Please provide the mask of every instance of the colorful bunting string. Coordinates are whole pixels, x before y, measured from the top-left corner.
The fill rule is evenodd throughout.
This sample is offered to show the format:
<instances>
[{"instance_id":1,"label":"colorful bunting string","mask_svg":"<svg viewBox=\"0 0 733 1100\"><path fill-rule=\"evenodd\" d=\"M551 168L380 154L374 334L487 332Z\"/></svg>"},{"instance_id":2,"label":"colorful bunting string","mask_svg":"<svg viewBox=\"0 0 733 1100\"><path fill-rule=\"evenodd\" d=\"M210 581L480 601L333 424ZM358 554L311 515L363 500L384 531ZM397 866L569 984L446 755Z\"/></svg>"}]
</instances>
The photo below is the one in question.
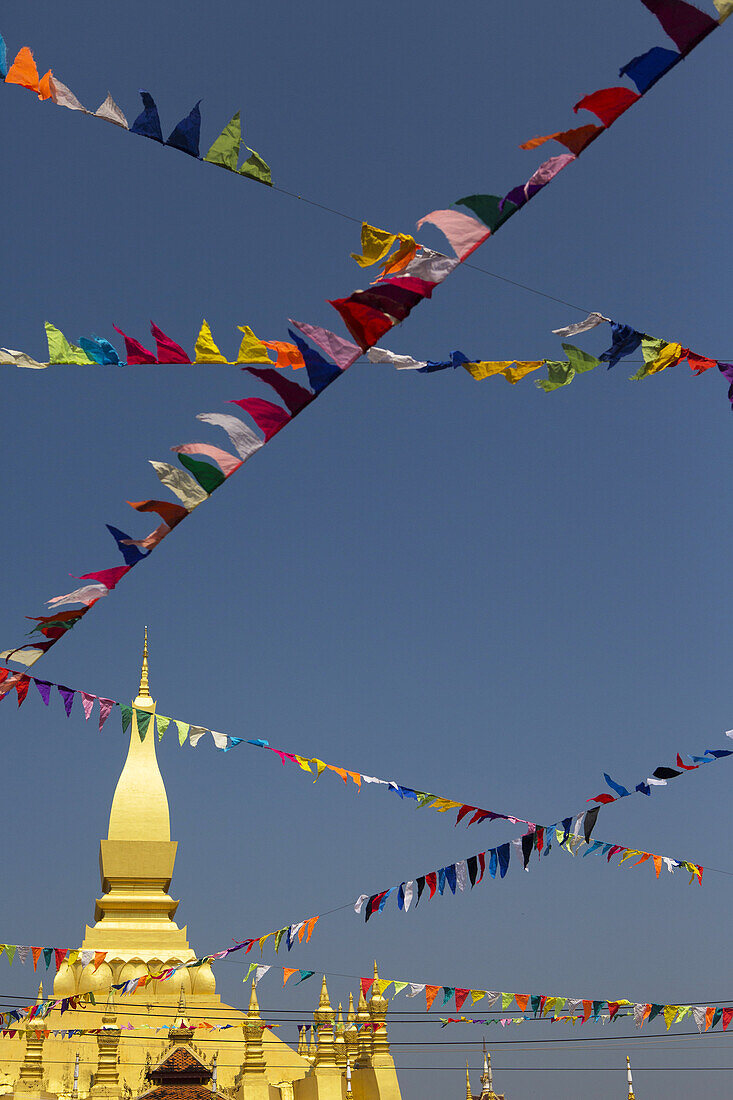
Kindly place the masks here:
<instances>
[{"instance_id":1,"label":"colorful bunting string","mask_svg":"<svg viewBox=\"0 0 733 1100\"><path fill-rule=\"evenodd\" d=\"M203 157L199 150L201 125L200 99L164 140L157 106L149 91L140 90L143 109L130 126L124 113L109 93L95 112L85 108L71 90L49 71L40 78L31 49L24 45L10 65L0 64L0 80L9 85L15 85L36 93L41 101L48 100L57 105L115 125L121 129L153 140L160 144L184 153L198 160L213 164L244 177L272 186L271 170L259 154L248 146L244 146L249 155L238 168L242 143L240 114L238 110ZM6 44L0 35L0 57L6 57Z\"/></svg>"},{"instance_id":2,"label":"colorful bunting string","mask_svg":"<svg viewBox=\"0 0 733 1100\"><path fill-rule=\"evenodd\" d=\"M417 222L433 224L445 234L455 253L454 259L418 245L408 234L396 234L363 224L362 253L355 258L362 266L384 261L382 276L367 290L354 291L349 297L332 300L357 346L317 326L296 324L300 331L318 344L342 370L379 341L389 329L405 320L414 306L431 295L434 288L583 150L550 158L522 185L504 196L474 195L455 203L469 207L480 220L453 210L434 211ZM49 606L82 603L84 609L68 619L39 617L46 640L1 652L0 658L29 667L42 657L78 620L169 533L172 525L164 521L144 539L116 538L126 566L81 575L81 579L93 582L49 601ZM161 462L152 463L160 479L182 502L179 507L164 501L162 507L179 522L227 478L223 470L179 452L183 470ZM654 0L662 26L674 39L683 57L720 23L680 0ZM24 47L6 75L5 83L16 83L75 110L86 111L71 92L49 73L40 81L30 51ZM603 125L591 134L583 149L648 89L649 85L637 96L610 89L585 98L575 105L594 111ZM238 402L263 432L265 443L295 415L270 402L255 398ZM56 329L49 335L61 358L82 356L95 362L106 356L108 342L90 338L74 347ZM238 147L239 118L235 115L206 157L233 171L232 146ZM163 141L155 103L147 92L143 96L144 110L132 126L134 132ZM196 345L197 362L225 362L205 322ZM290 335L302 356L317 360L314 371L328 385L336 375L328 376L332 366L290 330ZM177 149L190 142L197 129L197 106L169 138ZM123 333L129 362L152 362L156 357ZM238 436L247 438L240 456L243 462L264 442L239 421ZM182 349L163 335L154 334L164 347L163 355L186 357ZM508 364L510 381L536 368L527 362L521 366ZM120 109L105 101L101 116L125 126L124 119L107 117ZM6 352L16 366L31 358L21 352ZM160 511L155 501L137 503L138 509ZM660 8L665 5L675 10L671 21ZM305 391L312 400L320 391L311 377L313 392ZM244 339L256 339L249 329ZM733 392L733 364L729 369ZM216 414L203 415L211 423Z\"/></svg>"},{"instance_id":3,"label":"colorful bunting string","mask_svg":"<svg viewBox=\"0 0 733 1100\"><path fill-rule=\"evenodd\" d=\"M308 757L273 747L264 739L240 738L159 714L155 714L80 690L22 674L0 666L0 701L15 689L19 707L25 701L30 683L34 682L43 701L48 707L52 688L58 690L68 718L71 714L75 695L80 697L86 721L90 718L96 701L99 705L99 730L103 727L113 707L120 707L123 733L129 729L134 714L140 739L144 740L152 724L160 742L173 721L181 748L187 742L195 748L210 733L216 749L225 752L241 744L267 750L277 755L283 765L289 763L314 776L314 784L325 770L335 773L348 785L349 779L360 793L363 784L383 787L407 801L414 801L417 808L429 807L441 813L457 810L456 825L465 820L467 825L484 821L505 820L515 824L523 824L534 830L541 828L538 824L519 817L481 808L432 793L411 788L393 781L371 776L328 763L318 758ZM685 764L677 752L676 768L659 765L651 776L637 784L633 792L617 783L604 772L604 778L615 795L605 793L586 800L604 805L634 793L650 795L653 787L667 785L668 780L707 764L733 755L733 749L706 749L703 755L689 755L692 764ZM728 730L725 735L733 740L733 730Z\"/></svg>"},{"instance_id":4,"label":"colorful bunting string","mask_svg":"<svg viewBox=\"0 0 733 1100\"><path fill-rule=\"evenodd\" d=\"M507 992L453 985L430 984L408 979L379 978L375 968L374 977L359 977L360 988L366 998L372 991L382 998L390 991L392 999L404 990L408 998L425 996L425 1011L429 1012L436 1003L442 1009L452 1001L458 1013L468 1001L473 1006L484 1000L488 1011L506 1013L514 1003L523 1016L518 1018L476 1019L464 1016L438 1018L442 1027L455 1023L490 1024L522 1023L532 1020L587 1023L612 1021L619 1016L632 1016L638 1028L662 1015L668 1030L691 1014L700 1032L715 1028L721 1021L726 1031L733 1016L733 1008L715 1005L669 1004L650 1002L635 1002L628 998L578 998L540 993ZM55 1010L63 1012L98 1003L92 992L64 998L48 998L39 1003L23 1006L0 1014L0 1027L4 1034L19 1030L12 1027L15 1023L39 1021ZM167 979L177 970L215 962L245 947L249 951L257 939L244 941L224 950L160 972L110 986L122 996L130 995L154 981ZM269 973L281 973L283 986L297 973L297 983L310 979L316 972L312 970L251 963L242 981L246 983L253 974L255 985ZM197 1026L214 1030L214 1026L205 1021ZM384 1025L366 1024L364 1028L374 1029ZM97 990L97 997L107 991ZM131 1025L126 1025L128 1030L137 1030ZM223 1025L220 1030L233 1025Z\"/></svg>"}]
</instances>

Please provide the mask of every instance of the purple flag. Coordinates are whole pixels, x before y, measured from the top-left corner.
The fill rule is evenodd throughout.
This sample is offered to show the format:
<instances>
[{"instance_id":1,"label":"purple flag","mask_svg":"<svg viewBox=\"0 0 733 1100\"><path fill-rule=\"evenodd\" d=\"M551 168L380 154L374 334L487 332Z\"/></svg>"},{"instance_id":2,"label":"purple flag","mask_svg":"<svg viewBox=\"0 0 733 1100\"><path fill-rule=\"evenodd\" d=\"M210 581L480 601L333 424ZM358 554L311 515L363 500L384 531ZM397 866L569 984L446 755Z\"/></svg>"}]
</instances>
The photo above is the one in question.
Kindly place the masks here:
<instances>
[{"instance_id":1,"label":"purple flag","mask_svg":"<svg viewBox=\"0 0 733 1100\"><path fill-rule=\"evenodd\" d=\"M52 685L48 682L36 679L33 679L37 687L45 705L49 705L51 687Z\"/></svg>"},{"instance_id":2,"label":"purple flag","mask_svg":"<svg viewBox=\"0 0 733 1100\"><path fill-rule=\"evenodd\" d=\"M72 709L75 692L74 690L61 685L57 685L59 692L63 699L67 717L69 717Z\"/></svg>"}]
</instances>

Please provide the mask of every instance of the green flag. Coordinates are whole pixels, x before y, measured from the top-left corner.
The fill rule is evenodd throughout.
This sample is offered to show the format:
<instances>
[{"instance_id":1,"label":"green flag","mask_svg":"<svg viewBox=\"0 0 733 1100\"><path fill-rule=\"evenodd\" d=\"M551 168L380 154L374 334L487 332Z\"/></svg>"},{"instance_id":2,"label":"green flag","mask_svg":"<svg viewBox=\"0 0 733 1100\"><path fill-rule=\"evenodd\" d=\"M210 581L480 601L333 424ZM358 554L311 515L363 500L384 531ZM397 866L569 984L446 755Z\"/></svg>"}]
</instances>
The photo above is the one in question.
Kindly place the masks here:
<instances>
[{"instance_id":1,"label":"green flag","mask_svg":"<svg viewBox=\"0 0 733 1100\"><path fill-rule=\"evenodd\" d=\"M535 380L535 384L545 392L551 392L563 386L570 384L575 376L576 372L568 360L562 361L546 361L546 365L548 369L548 375L547 379L543 379Z\"/></svg>"},{"instance_id":2,"label":"green flag","mask_svg":"<svg viewBox=\"0 0 733 1100\"><path fill-rule=\"evenodd\" d=\"M94 362L81 348L70 344L61 331L48 322L44 322L47 336L49 352L49 362L57 364L93 364Z\"/></svg>"},{"instance_id":3,"label":"green flag","mask_svg":"<svg viewBox=\"0 0 733 1100\"><path fill-rule=\"evenodd\" d=\"M123 733L127 732L130 726L132 718L132 707L120 704L120 709Z\"/></svg>"},{"instance_id":4,"label":"green flag","mask_svg":"<svg viewBox=\"0 0 733 1100\"><path fill-rule=\"evenodd\" d=\"M300 970L300 977L296 985L304 981L313 976L315 972L311 970Z\"/></svg>"},{"instance_id":5,"label":"green flag","mask_svg":"<svg viewBox=\"0 0 733 1100\"><path fill-rule=\"evenodd\" d=\"M152 715L150 712L136 709L137 728L141 742L144 741L146 736Z\"/></svg>"},{"instance_id":6,"label":"green flag","mask_svg":"<svg viewBox=\"0 0 733 1100\"><path fill-rule=\"evenodd\" d=\"M501 210L499 211L500 197L492 195L471 195L455 201L455 205L462 205L467 207L482 221L488 226L493 234L518 208L512 201L505 201Z\"/></svg>"},{"instance_id":7,"label":"green flag","mask_svg":"<svg viewBox=\"0 0 733 1100\"><path fill-rule=\"evenodd\" d=\"M189 724L176 720L175 723L178 729L179 741L179 745L182 746L185 742L188 736L189 728Z\"/></svg>"},{"instance_id":8,"label":"green flag","mask_svg":"<svg viewBox=\"0 0 733 1100\"><path fill-rule=\"evenodd\" d=\"M578 373L586 372L593 369L599 365L600 360L593 356L583 351L574 345L563 342L562 346L568 358L573 369Z\"/></svg>"},{"instance_id":9,"label":"green flag","mask_svg":"<svg viewBox=\"0 0 733 1100\"><path fill-rule=\"evenodd\" d=\"M246 147L251 155L243 164L239 171L242 175L260 182L268 186L272 186L272 178L270 168L257 152L249 147Z\"/></svg>"},{"instance_id":10,"label":"green flag","mask_svg":"<svg viewBox=\"0 0 733 1100\"><path fill-rule=\"evenodd\" d=\"M287 927L276 931L275 934L275 948L276 954L278 953L280 944L283 937L287 931Z\"/></svg>"},{"instance_id":11,"label":"green flag","mask_svg":"<svg viewBox=\"0 0 733 1100\"><path fill-rule=\"evenodd\" d=\"M191 474L206 492L210 494L225 481L225 476L221 471L210 463L194 459L187 455L179 453L178 457L180 462Z\"/></svg>"},{"instance_id":12,"label":"green flag","mask_svg":"<svg viewBox=\"0 0 733 1100\"><path fill-rule=\"evenodd\" d=\"M241 142L241 129L240 112L237 111L208 151L203 160L216 164L236 173L239 155L239 149Z\"/></svg>"},{"instance_id":13,"label":"green flag","mask_svg":"<svg viewBox=\"0 0 733 1100\"><path fill-rule=\"evenodd\" d=\"M164 735L170 722L170 718L158 714L156 717L158 741L160 741Z\"/></svg>"}]
</instances>

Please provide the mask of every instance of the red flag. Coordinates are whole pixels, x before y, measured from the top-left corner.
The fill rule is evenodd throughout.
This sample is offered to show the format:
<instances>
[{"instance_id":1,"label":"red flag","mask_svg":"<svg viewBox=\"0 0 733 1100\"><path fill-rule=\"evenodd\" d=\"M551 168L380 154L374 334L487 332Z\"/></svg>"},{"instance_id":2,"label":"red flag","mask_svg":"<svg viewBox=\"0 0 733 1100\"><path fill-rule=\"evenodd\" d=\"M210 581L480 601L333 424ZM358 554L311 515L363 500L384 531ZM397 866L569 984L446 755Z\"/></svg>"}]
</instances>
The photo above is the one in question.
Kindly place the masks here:
<instances>
[{"instance_id":1,"label":"red flag","mask_svg":"<svg viewBox=\"0 0 733 1100\"><path fill-rule=\"evenodd\" d=\"M128 336L120 329L113 324L113 328L123 337L125 344L127 360L128 365L153 364L157 362L156 357L153 353L146 349L136 340Z\"/></svg>"},{"instance_id":2,"label":"red flag","mask_svg":"<svg viewBox=\"0 0 733 1100\"><path fill-rule=\"evenodd\" d=\"M459 988L455 988L455 999L456 1009L460 1011L470 991L469 989Z\"/></svg>"},{"instance_id":3,"label":"red flag","mask_svg":"<svg viewBox=\"0 0 733 1100\"><path fill-rule=\"evenodd\" d=\"M259 398L249 398L241 400L234 400L229 402L237 405L248 412L257 425L264 433L266 442L274 436L292 417L279 406Z\"/></svg>"},{"instance_id":4,"label":"red flag","mask_svg":"<svg viewBox=\"0 0 733 1100\"><path fill-rule=\"evenodd\" d=\"M16 686L18 701L18 706L20 706L24 701L27 695L30 683L31 682L30 677L21 674L18 679Z\"/></svg>"},{"instance_id":5,"label":"red flag","mask_svg":"<svg viewBox=\"0 0 733 1100\"><path fill-rule=\"evenodd\" d=\"M369 306L354 301L352 297L328 301L339 312L348 330L358 345L365 351L376 344L380 338L393 327L394 321L381 311Z\"/></svg>"},{"instance_id":6,"label":"red flag","mask_svg":"<svg viewBox=\"0 0 733 1100\"><path fill-rule=\"evenodd\" d=\"M184 349L162 332L160 328L151 321L151 332L156 342L157 354L157 362L166 364L177 363L191 364L191 361Z\"/></svg>"},{"instance_id":7,"label":"red flag","mask_svg":"<svg viewBox=\"0 0 733 1100\"><path fill-rule=\"evenodd\" d=\"M640 98L639 94L625 87L614 87L599 90L586 96L577 103L573 109L576 113L582 108L590 111L595 114L605 126L609 126L636 101Z\"/></svg>"},{"instance_id":8,"label":"red flag","mask_svg":"<svg viewBox=\"0 0 733 1100\"><path fill-rule=\"evenodd\" d=\"M132 566L126 565L89 573L81 576L77 579L89 579L101 583L111 591L125 574L131 570Z\"/></svg>"},{"instance_id":9,"label":"red flag","mask_svg":"<svg viewBox=\"0 0 733 1100\"><path fill-rule=\"evenodd\" d=\"M733 1008L728 1007L723 1009L722 1020L723 1026L723 1030L726 1030L730 1022L733 1017Z\"/></svg>"},{"instance_id":10,"label":"red flag","mask_svg":"<svg viewBox=\"0 0 733 1100\"><path fill-rule=\"evenodd\" d=\"M711 368L717 366L717 361L696 354L686 349L686 357L691 369L698 375Z\"/></svg>"},{"instance_id":11,"label":"red flag","mask_svg":"<svg viewBox=\"0 0 733 1100\"><path fill-rule=\"evenodd\" d=\"M68 953L68 949L54 948L56 970L58 970L65 959Z\"/></svg>"},{"instance_id":12,"label":"red flag","mask_svg":"<svg viewBox=\"0 0 733 1100\"><path fill-rule=\"evenodd\" d=\"M370 991L375 979L371 977L371 979L362 977L360 980L362 993L365 998L367 997Z\"/></svg>"},{"instance_id":13,"label":"red flag","mask_svg":"<svg viewBox=\"0 0 733 1100\"><path fill-rule=\"evenodd\" d=\"M608 1002L609 1012L611 1021L619 1010L619 1003L615 1002Z\"/></svg>"},{"instance_id":14,"label":"red flag","mask_svg":"<svg viewBox=\"0 0 733 1100\"><path fill-rule=\"evenodd\" d=\"M293 416L299 412L314 399L314 394L309 390L285 377L273 368L261 368L249 366L242 368L273 388L277 393Z\"/></svg>"},{"instance_id":15,"label":"red flag","mask_svg":"<svg viewBox=\"0 0 733 1100\"><path fill-rule=\"evenodd\" d=\"M425 879L430 891L430 898L432 899L435 894L437 886L437 873L433 871L426 874Z\"/></svg>"},{"instance_id":16,"label":"red flag","mask_svg":"<svg viewBox=\"0 0 733 1100\"><path fill-rule=\"evenodd\" d=\"M148 500L137 502L126 502L132 507L140 512L153 512L158 514L171 529L189 514L187 510L181 505L166 501L154 500Z\"/></svg>"},{"instance_id":17,"label":"red flag","mask_svg":"<svg viewBox=\"0 0 733 1100\"><path fill-rule=\"evenodd\" d=\"M485 872L485 852L478 853L478 858L480 869L480 873L477 879L477 884L481 882Z\"/></svg>"}]
</instances>

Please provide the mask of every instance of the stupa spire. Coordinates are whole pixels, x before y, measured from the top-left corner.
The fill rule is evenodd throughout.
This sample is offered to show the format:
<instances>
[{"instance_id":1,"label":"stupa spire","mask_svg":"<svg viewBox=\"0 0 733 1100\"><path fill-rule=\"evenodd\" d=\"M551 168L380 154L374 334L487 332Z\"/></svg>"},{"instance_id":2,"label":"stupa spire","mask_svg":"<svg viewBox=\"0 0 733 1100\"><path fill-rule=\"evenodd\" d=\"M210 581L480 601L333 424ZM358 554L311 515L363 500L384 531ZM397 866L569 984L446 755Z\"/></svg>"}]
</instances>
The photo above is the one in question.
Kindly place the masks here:
<instances>
[{"instance_id":1,"label":"stupa spire","mask_svg":"<svg viewBox=\"0 0 733 1100\"><path fill-rule=\"evenodd\" d=\"M170 841L170 822L168 800L156 756L154 729L155 700L149 695L147 628L145 629L139 693L134 701L128 755L114 794L110 815L108 839L130 841ZM151 716L144 730L146 736L141 740L142 719L136 711L148 712Z\"/></svg>"},{"instance_id":2,"label":"stupa spire","mask_svg":"<svg viewBox=\"0 0 733 1100\"><path fill-rule=\"evenodd\" d=\"M143 698L150 699L149 683L148 676L148 655L147 632L147 626L144 627L144 641L140 685L138 694L138 698Z\"/></svg>"},{"instance_id":3,"label":"stupa spire","mask_svg":"<svg viewBox=\"0 0 733 1100\"><path fill-rule=\"evenodd\" d=\"M635 1094L633 1088L633 1082L629 1056L626 1057L627 1065L628 1096L628 1100L635 1100Z\"/></svg>"}]
</instances>

